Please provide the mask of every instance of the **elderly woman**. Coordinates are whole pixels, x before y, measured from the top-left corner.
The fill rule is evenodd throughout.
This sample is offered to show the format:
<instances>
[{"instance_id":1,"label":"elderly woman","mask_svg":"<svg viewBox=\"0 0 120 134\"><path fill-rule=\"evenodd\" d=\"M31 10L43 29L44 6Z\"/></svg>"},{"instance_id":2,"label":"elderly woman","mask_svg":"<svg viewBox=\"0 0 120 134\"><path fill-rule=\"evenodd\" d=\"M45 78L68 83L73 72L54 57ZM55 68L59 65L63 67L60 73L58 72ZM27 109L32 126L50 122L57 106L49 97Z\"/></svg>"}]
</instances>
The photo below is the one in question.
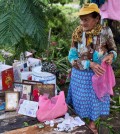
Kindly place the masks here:
<instances>
[{"instance_id":1,"label":"elderly woman","mask_svg":"<svg viewBox=\"0 0 120 134\"><path fill-rule=\"evenodd\" d=\"M103 101L99 100L94 91L92 84L92 77L94 74L98 76L104 75L105 69L101 67L101 62L104 62L103 61L107 64L112 64L112 62L116 59L117 55L116 51L117 51L113 36L111 29L107 27L103 27L100 23L100 13L99 9L97 5L93 3L87 3L80 9L79 14L80 20L80 24L74 31L72 35L72 44L71 48L69 52L68 59L72 66L73 66L71 75L71 79L67 97L67 103L73 105L73 107L78 115L83 118L89 118L90 122L89 126L93 131L97 131L94 121L99 117L102 115L109 115L110 105L110 96L109 94L105 96L105 101Z\"/></svg>"}]
</instances>

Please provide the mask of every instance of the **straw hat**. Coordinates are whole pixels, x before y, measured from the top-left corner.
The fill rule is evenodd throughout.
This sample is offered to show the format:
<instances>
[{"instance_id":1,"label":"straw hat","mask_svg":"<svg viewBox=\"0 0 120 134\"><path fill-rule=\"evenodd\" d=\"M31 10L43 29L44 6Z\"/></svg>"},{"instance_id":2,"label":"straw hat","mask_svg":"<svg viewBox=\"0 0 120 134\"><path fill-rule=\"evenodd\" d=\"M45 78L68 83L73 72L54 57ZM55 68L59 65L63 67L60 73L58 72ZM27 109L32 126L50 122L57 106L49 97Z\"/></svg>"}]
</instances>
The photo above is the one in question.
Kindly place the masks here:
<instances>
[{"instance_id":1,"label":"straw hat","mask_svg":"<svg viewBox=\"0 0 120 134\"><path fill-rule=\"evenodd\" d=\"M98 4L92 3L88 3L84 4L84 5L80 10L78 13L79 16L84 15L91 14L89 13L95 12L100 13L100 11L97 5Z\"/></svg>"}]
</instances>

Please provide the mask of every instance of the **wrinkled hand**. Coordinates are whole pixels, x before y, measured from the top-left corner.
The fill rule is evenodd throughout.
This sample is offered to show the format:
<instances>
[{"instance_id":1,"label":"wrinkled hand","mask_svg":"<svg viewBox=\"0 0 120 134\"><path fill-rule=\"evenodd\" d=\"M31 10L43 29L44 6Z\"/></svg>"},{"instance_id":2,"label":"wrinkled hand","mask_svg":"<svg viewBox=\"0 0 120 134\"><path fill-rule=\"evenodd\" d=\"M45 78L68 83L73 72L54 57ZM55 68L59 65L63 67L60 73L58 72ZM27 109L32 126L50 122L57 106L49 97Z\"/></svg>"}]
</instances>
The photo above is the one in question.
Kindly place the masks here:
<instances>
[{"instance_id":1,"label":"wrinkled hand","mask_svg":"<svg viewBox=\"0 0 120 134\"><path fill-rule=\"evenodd\" d=\"M90 66L91 68L97 76L100 76L104 74L105 70L98 64L94 62L90 62Z\"/></svg>"},{"instance_id":2,"label":"wrinkled hand","mask_svg":"<svg viewBox=\"0 0 120 134\"><path fill-rule=\"evenodd\" d=\"M112 64L112 61L114 56L111 52L111 54L109 54L106 56L105 57L103 60L103 62L105 62L110 65Z\"/></svg>"},{"instance_id":3,"label":"wrinkled hand","mask_svg":"<svg viewBox=\"0 0 120 134\"><path fill-rule=\"evenodd\" d=\"M72 66L78 69L79 69L79 67L77 63L77 60L75 60L72 62Z\"/></svg>"}]
</instances>

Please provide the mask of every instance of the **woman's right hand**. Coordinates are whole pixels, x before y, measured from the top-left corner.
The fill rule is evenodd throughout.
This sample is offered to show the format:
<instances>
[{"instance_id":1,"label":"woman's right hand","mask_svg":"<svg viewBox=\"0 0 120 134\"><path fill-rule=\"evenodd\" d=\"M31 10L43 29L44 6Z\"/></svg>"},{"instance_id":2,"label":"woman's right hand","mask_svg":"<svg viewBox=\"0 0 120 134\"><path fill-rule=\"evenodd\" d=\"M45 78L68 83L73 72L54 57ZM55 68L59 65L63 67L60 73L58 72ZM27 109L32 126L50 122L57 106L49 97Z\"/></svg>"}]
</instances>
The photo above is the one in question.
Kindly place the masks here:
<instances>
[{"instance_id":1,"label":"woman's right hand","mask_svg":"<svg viewBox=\"0 0 120 134\"><path fill-rule=\"evenodd\" d=\"M77 60L74 60L72 63L72 67L74 67L78 69L79 69L79 67L77 63Z\"/></svg>"},{"instance_id":2,"label":"woman's right hand","mask_svg":"<svg viewBox=\"0 0 120 134\"><path fill-rule=\"evenodd\" d=\"M105 70L98 64L94 62L90 62L90 67L94 72L97 76L100 76L104 74Z\"/></svg>"}]
</instances>

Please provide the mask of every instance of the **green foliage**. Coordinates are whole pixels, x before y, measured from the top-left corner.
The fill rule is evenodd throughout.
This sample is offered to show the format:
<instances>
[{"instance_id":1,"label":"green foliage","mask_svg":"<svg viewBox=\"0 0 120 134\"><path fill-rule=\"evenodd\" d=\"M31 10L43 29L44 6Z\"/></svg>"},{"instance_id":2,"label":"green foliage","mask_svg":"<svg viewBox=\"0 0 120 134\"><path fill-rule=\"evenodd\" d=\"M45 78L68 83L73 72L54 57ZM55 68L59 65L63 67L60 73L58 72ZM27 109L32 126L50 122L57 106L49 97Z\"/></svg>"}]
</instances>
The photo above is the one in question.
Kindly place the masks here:
<instances>
[{"instance_id":1,"label":"green foliage","mask_svg":"<svg viewBox=\"0 0 120 134\"><path fill-rule=\"evenodd\" d=\"M112 124L111 126L109 122L114 118L110 118L104 119L98 118L95 122L96 125L99 131L99 133L103 132L103 131L108 130L106 131L110 133L108 134L114 134L114 130ZM104 130L102 130L102 129L103 129Z\"/></svg>"},{"instance_id":2,"label":"green foliage","mask_svg":"<svg viewBox=\"0 0 120 134\"><path fill-rule=\"evenodd\" d=\"M45 49L42 54L38 56L43 58L47 60L48 61L52 61L56 64L57 68L59 71L67 74L68 72L69 67L70 69L70 64L68 62L67 55L68 57L68 52L70 48L71 44L71 37L73 30L76 26L77 25L77 21L73 19L67 19L69 18L68 16L72 16L72 11L74 12L77 10L72 10L72 8L68 8L69 12L69 13L67 17L65 13L65 11L66 9L61 6L52 6L51 16L48 20L48 26L49 30L51 27L51 37L49 46L47 50Z\"/></svg>"},{"instance_id":3,"label":"green foliage","mask_svg":"<svg viewBox=\"0 0 120 134\"><path fill-rule=\"evenodd\" d=\"M54 61L55 65L56 63L57 69L60 71L58 72L62 72L66 74L68 73L69 65L68 66L68 61L67 57L63 57L59 59Z\"/></svg>"},{"instance_id":4,"label":"green foliage","mask_svg":"<svg viewBox=\"0 0 120 134\"><path fill-rule=\"evenodd\" d=\"M76 11L77 13L79 9L65 6L58 6L58 7L65 16L66 16L67 22L71 23L75 22L79 22L77 18L79 17L76 15ZM73 30L73 29L72 28L72 30Z\"/></svg>"},{"instance_id":5,"label":"green foliage","mask_svg":"<svg viewBox=\"0 0 120 134\"><path fill-rule=\"evenodd\" d=\"M55 6L52 7L53 11L52 9L51 14L52 15L50 19L49 17L48 24L48 28L51 28L52 30L52 35L54 35L59 36L60 32L62 34L63 33L66 22L67 21L65 16L61 11L60 9Z\"/></svg>"},{"instance_id":6,"label":"green foliage","mask_svg":"<svg viewBox=\"0 0 120 134\"><path fill-rule=\"evenodd\" d=\"M90 0L80 0L80 4L81 6L86 3L90 3L92 1Z\"/></svg>"},{"instance_id":7,"label":"green foliage","mask_svg":"<svg viewBox=\"0 0 120 134\"><path fill-rule=\"evenodd\" d=\"M12 1L6 0L1 0L0 3L0 8L3 10L0 10L0 44L11 45L18 45L24 39L26 39L26 37L33 40L40 48L44 48L47 44L47 33L46 29L47 25L46 18L46 10L48 9L46 5L42 1L38 0L10 0ZM25 44L23 44L22 43L23 49ZM24 43L26 43L25 41Z\"/></svg>"},{"instance_id":8,"label":"green foliage","mask_svg":"<svg viewBox=\"0 0 120 134\"><path fill-rule=\"evenodd\" d=\"M26 127L30 126L29 125L28 122L23 122L23 126Z\"/></svg>"},{"instance_id":9,"label":"green foliage","mask_svg":"<svg viewBox=\"0 0 120 134\"><path fill-rule=\"evenodd\" d=\"M73 18L76 17L72 14L76 12L76 9L75 9L68 7L67 8L62 6L52 5L51 15L48 19L47 17L48 23L48 29L52 28L51 29L51 36L48 48L47 51L45 48L43 52L41 51L38 53L37 54L38 57L40 57L45 60L51 62L51 61L55 63L60 74L62 74L62 73L66 75L68 74L68 70L70 69L70 64L69 64L67 56L68 56L68 52L71 46L71 37L73 30L77 26L79 21L78 22L77 18ZM61 81L57 76L57 85ZM66 80L65 78L64 82L64 84ZM67 10L67 14L66 12Z\"/></svg>"},{"instance_id":10,"label":"green foliage","mask_svg":"<svg viewBox=\"0 0 120 134\"><path fill-rule=\"evenodd\" d=\"M113 115L120 112L120 87L115 87L114 92L115 92L115 96L112 97L111 100L112 98L111 102L110 111Z\"/></svg>"},{"instance_id":11,"label":"green foliage","mask_svg":"<svg viewBox=\"0 0 120 134\"><path fill-rule=\"evenodd\" d=\"M99 133L103 132L105 129L110 133L108 134L116 134L115 127L113 123L114 121L115 123L115 117L118 118L119 121L120 106L120 87L116 87L114 90L115 95L112 97L111 96L111 100L110 103L111 101L110 111L110 115L107 119L107 117L102 118L98 118L95 123L96 123L97 127L98 129L99 127Z\"/></svg>"},{"instance_id":12,"label":"green foliage","mask_svg":"<svg viewBox=\"0 0 120 134\"><path fill-rule=\"evenodd\" d=\"M67 50L67 53L63 53L62 50L63 52L64 46L63 48L59 48L56 46L54 46L50 45L48 50L44 50L44 51L40 53L39 57L40 57L44 60L49 62L53 61L51 62L54 62L57 67L57 69L60 73L61 72L67 73L68 69L70 68L67 57L68 50L67 48L66 52Z\"/></svg>"},{"instance_id":13,"label":"green foliage","mask_svg":"<svg viewBox=\"0 0 120 134\"><path fill-rule=\"evenodd\" d=\"M72 2L72 0L49 0L51 4L52 3L59 3L63 5L67 3Z\"/></svg>"},{"instance_id":14,"label":"green foliage","mask_svg":"<svg viewBox=\"0 0 120 134\"><path fill-rule=\"evenodd\" d=\"M60 12L65 10L65 8L61 10L61 9L55 7L55 6L50 7L52 6L46 5L51 1L47 0L31 0L33 1L25 0L11 0L13 1L5 0L1 0L0 2L0 6L2 10L0 10L0 45L4 45L11 46L13 50L15 47L15 58L19 58L20 53L30 49L34 49L38 51L38 50L46 48L48 41L47 39L48 31L51 27L52 28L52 32L51 41L55 41L59 44L61 49L61 44L63 45L62 48L65 47L64 52L64 56L66 56L68 52L68 48L70 47L70 43L73 24L68 21L72 20L71 18L68 20L63 12ZM68 15L72 16L71 13L73 11L72 7L69 11ZM66 0L66 2L70 2L68 1Z\"/></svg>"},{"instance_id":15,"label":"green foliage","mask_svg":"<svg viewBox=\"0 0 120 134\"><path fill-rule=\"evenodd\" d=\"M79 21L78 22L77 18L74 18L74 16L75 15L71 14L77 11L72 9L73 8L68 7L67 9L65 7L57 6L59 7L55 6L55 8L53 5L53 12L51 12L52 16L49 20L48 23L49 30L51 27L52 31L51 38L51 42L53 41L57 42L57 46L61 48L65 48L62 50L62 54L64 50L64 54L66 54L66 56L67 56L69 48L70 48L71 42L71 37L73 30L77 26ZM73 17L71 17L72 15ZM67 11L67 14L66 12ZM65 51L66 50L68 51Z\"/></svg>"},{"instance_id":16,"label":"green foliage","mask_svg":"<svg viewBox=\"0 0 120 134\"><path fill-rule=\"evenodd\" d=\"M3 56L0 54L0 63L2 61L3 63L4 59Z\"/></svg>"},{"instance_id":17,"label":"green foliage","mask_svg":"<svg viewBox=\"0 0 120 134\"><path fill-rule=\"evenodd\" d=\"M120 59L120 56L118 52L118 56L117 59L114 63L113 66L115 69L115 76L117 77L118 76L119 78L120 74L120 61L119 63Z\"/></svg>"}]
</instances>

